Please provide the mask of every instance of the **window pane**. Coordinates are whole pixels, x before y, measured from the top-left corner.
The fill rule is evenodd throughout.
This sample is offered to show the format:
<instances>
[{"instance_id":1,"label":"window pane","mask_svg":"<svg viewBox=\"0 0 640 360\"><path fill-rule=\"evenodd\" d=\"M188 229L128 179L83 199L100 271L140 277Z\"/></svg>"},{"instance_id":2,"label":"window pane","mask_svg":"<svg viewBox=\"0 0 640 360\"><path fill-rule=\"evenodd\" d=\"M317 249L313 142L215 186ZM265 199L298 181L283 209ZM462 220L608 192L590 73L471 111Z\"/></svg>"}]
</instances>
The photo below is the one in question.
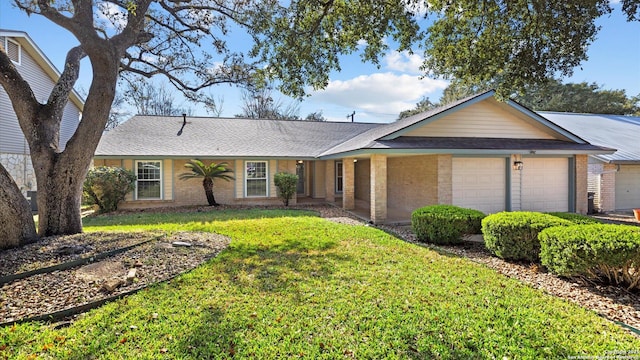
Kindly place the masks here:
<instances>
[{"instance_id":1,"label":"window pane","mask_svg":"<svg viewBox=\"0 0 640 360\"><path fill-rule=\"evenodd\" d=\"M266 196L266 179L247 179L247 184L246 182L247 190L247 196Z\"/></svg>"},{"instance_id":2,"label":"window pane","mask_svg":"<svg viewBox=\"0 0 640 360\"><path fill-rule=\"evenodd\" d=\"M161 199L161 163L158 161L140 161L136 163L137 171L137 199Z\"/></svg>"},{"instance_id":3,"label":"window pane","mask_svg":"<svg viewBox=\"0 0 640 360\"><path fill-rule=\"evenodd\" d=\"M137 171L138 179L141 180L160 180L160 162L139 162Z\"/></svg>"},{"instance_id":4,"label":"window pane","mask_svg":"<svg viewBox=\"0 0 640 360\"><path fill-rule=\"evenodd\" d=\"M247 178L266 179L266 162L247 162Z\"/></svg>"},{"instance_id":5,"label":"window pane","mask_svg":"<svg viewBox=\"0 0 640 360\"><path fill-rule=\"evenodd\" d=\"M160 181L139 181L138 184L138 199L160 199L160 191L161 187L160 185Z\"/></svg>"}]
</instances>

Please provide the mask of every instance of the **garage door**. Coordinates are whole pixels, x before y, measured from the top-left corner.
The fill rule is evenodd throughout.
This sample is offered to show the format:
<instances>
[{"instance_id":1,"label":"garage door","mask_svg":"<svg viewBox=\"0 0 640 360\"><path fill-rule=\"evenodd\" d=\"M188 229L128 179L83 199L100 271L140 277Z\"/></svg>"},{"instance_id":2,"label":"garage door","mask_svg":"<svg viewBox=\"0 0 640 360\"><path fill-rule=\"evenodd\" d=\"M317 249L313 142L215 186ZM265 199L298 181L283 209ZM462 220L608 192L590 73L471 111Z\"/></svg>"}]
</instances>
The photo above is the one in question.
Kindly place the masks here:
<instances>
[{"instance_id":1,"label":"garage door","mask_svg":"<svg viewBox=\"0 0 640 360\"><path fill-rule=\"evenodd\" d=\"M621 165L620 170L616 173L615 188L615 209L625 209L640 208L640 165Z\"/></svg>"},{"instance_id":2,"label":"garage door","mask_svg":"<svg viewBox=\"0 0 640 360\"><path fill-rule=\"evenodd\" d=\"M569 210L568 203L569 182L568 169L568 158L525 158L522 176L522 196L521 209L529 211L552 212L550 211L565 212Z\"/></svg>"},{"instance_id":3,"label":"garage door","mask_svg":"<svg viewBox=\"0 0 640 360\"><path fill-rule=\"evenodd\" d=\"M453 204L461 207L477 209L486 213L493 213L505 210L505 158L452 158L452 200Z\"/></svg>"}]
</instances>

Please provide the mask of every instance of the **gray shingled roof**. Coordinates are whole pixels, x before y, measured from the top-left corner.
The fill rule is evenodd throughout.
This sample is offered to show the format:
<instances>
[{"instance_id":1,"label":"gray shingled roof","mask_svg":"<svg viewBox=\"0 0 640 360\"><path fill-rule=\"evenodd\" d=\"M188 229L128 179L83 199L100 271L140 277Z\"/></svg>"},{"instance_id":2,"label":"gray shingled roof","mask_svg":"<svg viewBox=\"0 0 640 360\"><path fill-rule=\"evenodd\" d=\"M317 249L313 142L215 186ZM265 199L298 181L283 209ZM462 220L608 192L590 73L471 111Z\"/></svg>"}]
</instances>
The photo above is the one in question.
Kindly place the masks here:
<instances>
[{"instance_id":1,"label":"gray shingled roof","mask_svg":"<svg viewBox=\"0 0 640 360\"><path fill-rule=\"evenodd\" d=\"M176 157L274 157L313 158L332 147L370 129L381 126L380 124L299 121L264 120L229 118L211 118L187 117L187 123L181 134L177 135L183 124L183 117L149 116L136 116L103 135L94 155L101 157L153 156Z\"/></svg>"},{"instance_id":2,"label":"gray shingled roof","mask_svg":"<svg viewBox=\"0 0 640 360\"><path fill-rule=\"evenodd\" d=\"M640 117L634 117L618 115L592 114L564 113L558 112L538 112L543 116L558 125L583 138L592 144L618 149L615 153L608 155L599 155L595 156L607 162L618 163L640 163Z\"/></svg>"}]
</instances>

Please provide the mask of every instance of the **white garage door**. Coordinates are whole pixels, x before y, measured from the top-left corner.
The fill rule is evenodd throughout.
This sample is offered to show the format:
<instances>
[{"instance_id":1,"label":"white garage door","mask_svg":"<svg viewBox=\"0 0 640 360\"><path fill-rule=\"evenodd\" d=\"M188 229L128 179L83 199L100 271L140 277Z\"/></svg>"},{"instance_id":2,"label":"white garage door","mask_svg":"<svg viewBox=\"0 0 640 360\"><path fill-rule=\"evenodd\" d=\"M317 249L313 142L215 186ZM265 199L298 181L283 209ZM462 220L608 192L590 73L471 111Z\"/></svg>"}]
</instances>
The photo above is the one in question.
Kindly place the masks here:
<instances>
[{"instance_id":1,"label":"white garage door","mask_svg":"<svg viewBox=\"0 0 640 360\"><path fill-rule=\"evenodd\" d=\"M525 158L522 172L522 196L521 209L527 211L554 212L565 212L569 210L568 203L569 182L568 169L568 158Z\"/></svg>"},{"instance_id":2,"label":"white garage door","mask_svg":"<svg viewBox=\"0 0 640 360\"><path fill-rule=\"evenodd\" d=\"M640 208L640 165L621 165L620 170L616 173L615 188L615 209L625 209Z\"/></svg>"},{"instance_id":3,"label":"white garage door","mask_svg":"<svg viewBox=\"0 0 640 360\"><path fill-rule=\"evenodd\" d=\"M452 158L452 199L453 205L480 210L486 213L493 213L505 210L505 158L456 158Z\"/></svg>"}]
</instances>

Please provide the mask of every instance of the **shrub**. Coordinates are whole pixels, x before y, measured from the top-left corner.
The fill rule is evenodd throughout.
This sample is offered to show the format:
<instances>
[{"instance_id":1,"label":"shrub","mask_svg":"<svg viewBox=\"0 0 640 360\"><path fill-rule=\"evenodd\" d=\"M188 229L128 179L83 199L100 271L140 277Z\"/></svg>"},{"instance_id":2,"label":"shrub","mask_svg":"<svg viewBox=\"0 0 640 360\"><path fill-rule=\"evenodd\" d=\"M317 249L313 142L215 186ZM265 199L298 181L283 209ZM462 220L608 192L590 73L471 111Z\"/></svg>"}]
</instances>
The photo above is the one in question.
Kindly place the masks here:
<instances>
[{"instance_id":1,"label":"shrub","mask_svg":"<svg viewBox=\"0 0 640 360\"><path fill-rule=\"evenodd\" d=\"M477 210L462 208L451 205L435 205L420 208L414 211L411 218L412 228L416 236L419 241L429 242L439 244L451 244L462 243L462 235L480 233L482 219L484 218L485 214Z\"/></svg>"},{"instance_id":2,"label":"shrub","mask_svg":"<svg viewBox=\"0 0 640 360\"><path fill-rule=\"evenodd\" d=\"M640 228L634 226L606 224L593 224L589 225L577 225L566 227L558 227L546 229L539 234L541 246L541 258L542 264L555 274L563 276L573 276L578 275L590 278L599 279L622 285L623 284L629 289L640 288Z\"/></svg>"},{"instance_id":3,"label":"shrub","mask_svg":"<svg viewBox=\"0 0 640 360\"><path fill-rule=\"evenodd\" d=\"M558 217L563 219L568 220L575 224L599 224L603 223L599 220L585 215L575 213L557 212L550 212L546 214Z\"/></svg>"},{"instance_id":4,"label":"shrub","mask_svg":"<svg viewBox=\"0 0 640 360\"><path fill-rule=\"evenodd\" d=\"M297 189L298 175L284 172L279 172L274 175L274 180L275 184L278 189L279 196L281 197L285 206L289 206L289 201L295 194Z\"/></svg>"},{"instance_id":5,"label":"shrub","mask_svg":"<svg viewBox=\"0 0 640 360\"><path fill-rule=\"evenodd\" d=\"M106 167L104 166L90 169L83 185L83 196L87 199L90 204L98 205L100 212L107 212L117 210L119 202L123 200L127 193L131 192L135 187L136 176L132 171L117 167Z\"/></svg>"},{"instance_id":6,"label":"shrub","mask_svg":"<svg viewBox=\"0 0 640 360\"><path fill-rule=\"evenodd\" d=\"M573 224L570 221L546 214L534 212L502 212L487 216L482 222L482 231L486 248L495 255L503 259L516 260L538 261L540 252L540 244L538 240L538 233L547 228L554 226L568 226Z\"/></svg>"}]
</instances>

